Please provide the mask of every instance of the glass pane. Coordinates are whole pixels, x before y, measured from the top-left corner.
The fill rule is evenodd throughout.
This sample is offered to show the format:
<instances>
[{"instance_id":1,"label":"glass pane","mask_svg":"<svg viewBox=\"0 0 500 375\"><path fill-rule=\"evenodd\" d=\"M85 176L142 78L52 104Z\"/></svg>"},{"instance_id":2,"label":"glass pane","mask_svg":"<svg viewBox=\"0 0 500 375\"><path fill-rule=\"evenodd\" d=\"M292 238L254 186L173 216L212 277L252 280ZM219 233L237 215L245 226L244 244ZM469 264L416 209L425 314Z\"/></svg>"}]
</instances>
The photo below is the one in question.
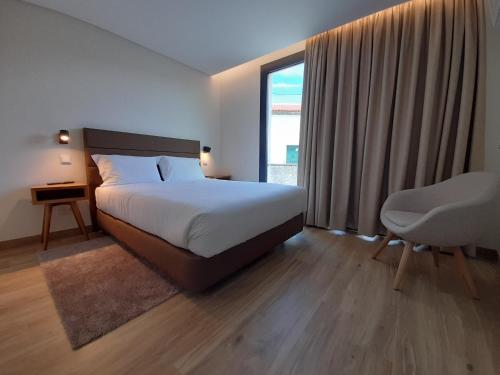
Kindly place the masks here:
<instances>
[{"instance_id":1,"label":"glass pane","mask_svg":"<svg viewBox=\"0 0 500 375\"><path fill-rule=\"evenodd\" d=\"M300 117L301 109L304 64L302 63L269 74L268 79L268 107L267 130L267 181L271 183L276 183L292 185L297 185L297 168L299 152Z\"/></svg>"}]
</instances>

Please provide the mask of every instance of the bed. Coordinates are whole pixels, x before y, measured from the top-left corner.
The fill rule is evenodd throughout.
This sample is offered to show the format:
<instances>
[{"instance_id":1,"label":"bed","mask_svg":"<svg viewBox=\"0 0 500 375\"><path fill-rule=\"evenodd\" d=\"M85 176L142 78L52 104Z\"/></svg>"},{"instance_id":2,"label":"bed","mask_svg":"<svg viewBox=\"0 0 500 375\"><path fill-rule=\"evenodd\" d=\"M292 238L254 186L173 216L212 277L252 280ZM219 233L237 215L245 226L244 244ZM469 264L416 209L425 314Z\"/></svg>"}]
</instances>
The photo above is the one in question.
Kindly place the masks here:
<instances>
[{"instance_id":1,"label":"bed","mask_svg":"<svg viewBox=\"0 0 500 375\"><path fill-rule=\"evenodd\" d=\"M277 185L207 179L174 183L148 183L100 187L102 180L91 154L149 156L163 155L200 158L200 145L197 141L85 128L83 129L87 177L90 190L90 210L94 227L108 233L131 250L147 260L181 287L199 293L260 257L302 230L303 224L304 193L300 188Z\"/></svg>"}]
</instances>

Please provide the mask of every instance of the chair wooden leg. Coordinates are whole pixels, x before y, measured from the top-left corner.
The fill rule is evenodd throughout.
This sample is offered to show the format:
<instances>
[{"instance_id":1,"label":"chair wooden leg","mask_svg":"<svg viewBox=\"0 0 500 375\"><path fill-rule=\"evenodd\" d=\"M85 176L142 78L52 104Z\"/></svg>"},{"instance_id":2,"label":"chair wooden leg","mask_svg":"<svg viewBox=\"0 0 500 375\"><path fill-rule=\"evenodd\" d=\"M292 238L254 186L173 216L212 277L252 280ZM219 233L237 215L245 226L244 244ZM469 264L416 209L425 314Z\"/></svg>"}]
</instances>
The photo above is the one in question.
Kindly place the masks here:
<instances>
[{"instance_id":1,"label":"chair wooden leg","mask_svg":"<svg viewBox=\"0 0 500 375\"><path fill-rule=\"evenodd\" d=\"M81 232L86 238L88 240L89 238L85 225L78 206L76 202L71 202L70 204L75 218Z\"/></svg>"},{"instance_id":2,"label":"chair wooden leg","mask_svg":"<svg viewBox=\"0 0 500 375\"><path fill-rule=\"evenodd\" d=\"M460 247L453 248L454 256L456 260L458 270L461 275L465 281L474 299L479 299L478 293L473 279L467 266L466 260Z\"/></svg>"},{"instance_id":3,"label":"chair wooden leg","mask_svg":"<svg viewBox=\"0 0 500 375\"><path fill-rule=\"evenodd\" d=\"M439 268L439 248L434 246L432 246L431 249L432 249L432 253L435 267Z\"/></svg>"},{"instance_id":4,"label":"chair wooden leg","mask_svg":"<svg viewBox=\"0 0 500 375\"><path fill-rule=\"evenodd\" d=\"M398 290L400 290L403 275L404 275L407 265L410 254L412 253L414 244L410 242L407 242L404 248L403 252L398 268L396 276L394 281L393 288L393 289Z\"/></svg>"},{"instance_id":5,"label":"chair wooden leg","mask_svg":"<svg viewBox=\"0 0 500 375\"><path fill-rule=\"evenodd\" d=\"M395 239L396 237L394 233L388 232L387 235L381 243L380 243L375 252L372 256L371 258L374 259L381 253L391 240Z\"/></svg>"}]
</instances>

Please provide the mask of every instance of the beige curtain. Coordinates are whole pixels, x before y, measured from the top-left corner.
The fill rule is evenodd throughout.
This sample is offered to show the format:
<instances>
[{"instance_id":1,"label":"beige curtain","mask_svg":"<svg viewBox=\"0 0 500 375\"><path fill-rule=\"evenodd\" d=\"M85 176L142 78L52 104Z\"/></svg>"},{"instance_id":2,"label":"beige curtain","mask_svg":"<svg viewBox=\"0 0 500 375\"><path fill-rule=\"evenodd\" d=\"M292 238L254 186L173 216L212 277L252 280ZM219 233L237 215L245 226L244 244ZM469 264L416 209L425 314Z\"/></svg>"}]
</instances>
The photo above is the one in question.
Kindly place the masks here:
<instances>
[{"instance_id":1,"label":"beige curtain","mask_svg":"<svg viewBox=\"0 0 500 375\"><path fill-rule=\"evenodd\" d=\"M299 184L307 188L307 203L306 224L337 229L353 228L364 234L375 234L380 231L379 210L388 194L398 190L431 184L463 172L466 166L475 122L482 121L484 58L484 12L481 0L414 0L316 36L306 41L304 87L302 107L299 170Z\"/></svg>"}]
</instances>

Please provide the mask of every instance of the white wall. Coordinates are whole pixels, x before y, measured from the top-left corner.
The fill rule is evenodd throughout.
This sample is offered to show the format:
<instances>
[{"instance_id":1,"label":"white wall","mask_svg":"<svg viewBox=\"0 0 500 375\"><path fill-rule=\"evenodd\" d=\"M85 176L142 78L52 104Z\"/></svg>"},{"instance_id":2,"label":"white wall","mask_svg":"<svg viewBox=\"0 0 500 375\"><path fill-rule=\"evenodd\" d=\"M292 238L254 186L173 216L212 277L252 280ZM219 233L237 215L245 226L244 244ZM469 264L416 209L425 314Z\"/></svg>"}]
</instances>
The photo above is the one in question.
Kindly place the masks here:
<instances>
[{"instance_id":1,"label":"white wall","mask_svg":"<svg viewBox=\"0 0 500 375\"><path fill-rule=\"evenodd\" d=\"M211 78L116 36L66 16L14 0L0 0L0 241L40 233L42 208L31 206L28 185L55 180L68 179L85 180L80 127L87 126L201 140L202 145L213 146L207 173L224 170L231 173L235 179L258 181L260 65L303 50L303 42L226 71ZM494 29L487 19L487 93L485 135L485 169L500 172L500 112L498 105L500 93L500 21ZM480 245L500 249L500 202L497 215ZM53 229L58 230L74 226L72 216L64 206L55 210ZM69 129L72 137L70 145L58 145L54 139L58 129ZM70 167L61 165L58 160L60 153L70 153L73 163ZM88 224L88 213L85 208L84 213Z\"/></svg>"},{"instance_id":2,"label":"white wall","mask_svg":"<svg viewBox=\"0 0 500 375\"><path fill-rule=\"evenodd\" d=\"M82 126L86 126L200 140L202 145L212 146L211 161L206 172L212 172L220 158L220 136L218 95L212 78L95 27L51 11L14 0L0 0L0 241L38 234L41 228L42 208L31 206L29 185L64 179L85 180L81 133ZM54 214L53 231L75 226L72 216L66 207L57 207ZM55 135L59 129L70 129L71 141L70 145L57 145ZM73 164L69 166L60 165L58 158L61 153L70 153ZM84 214L88 224L88 211L84 205Z\"/></svg>"},{"instance_id":3,"label":"white wall","mask_svg":"<svg viewBox=\"0 0 500 375\"><path fill-rule=\"evenodd\" d=\"M222 156L224 169L233 176L233 178L238 180L259 181L259 133L260 111L260 67L267 63L303 50L306 42L301 42L284 49L273 53L213 76L220 90L220 117L222 132Z\"/></svg>"},{"instance_id":4,"label":"white wall","mask_svg":"<svg viewBox=\"0 0 500 375\"><path fill-rule=\"evenodd\" d=\"M259 109L260 87L260 66L269 62L299 51L304 48L304 43L299 43L289 48L263 57L214 76L220 88L221 103L222 149L223 165L235 178L243 180L258 181L259 157ZM478 142L479 148L472 157L476 165L481 165L484 157L484 169L500 173L500 69L500 21L493 29L490 17L486 18L487 26L487 73L485 135L484 151L482 142ZM485 236L481 239L479 244L484 247L500 250L500 196L497 203L497 217L493 218Z\"/></svg>"},{"instance_id":5,"label":"white wall","mask_svg":"<svg viewBox=\"0 0 500 375\"><path fill-rule=\"evenodd\" d=\"M500 22L497 20L495 28L493 26L490 17L486 18L487 25L486 29L487 33L487 47L486 51L487 57L486 94L485 140L485 161L484 165L486 170L492 171L500 173L500 73ZM496 217L492 218L490 228L488 228L488 233L481 241L481 246L497 249L500 253L500 193L496 203L497 213Z\"/></svg>"}]
</instances>

